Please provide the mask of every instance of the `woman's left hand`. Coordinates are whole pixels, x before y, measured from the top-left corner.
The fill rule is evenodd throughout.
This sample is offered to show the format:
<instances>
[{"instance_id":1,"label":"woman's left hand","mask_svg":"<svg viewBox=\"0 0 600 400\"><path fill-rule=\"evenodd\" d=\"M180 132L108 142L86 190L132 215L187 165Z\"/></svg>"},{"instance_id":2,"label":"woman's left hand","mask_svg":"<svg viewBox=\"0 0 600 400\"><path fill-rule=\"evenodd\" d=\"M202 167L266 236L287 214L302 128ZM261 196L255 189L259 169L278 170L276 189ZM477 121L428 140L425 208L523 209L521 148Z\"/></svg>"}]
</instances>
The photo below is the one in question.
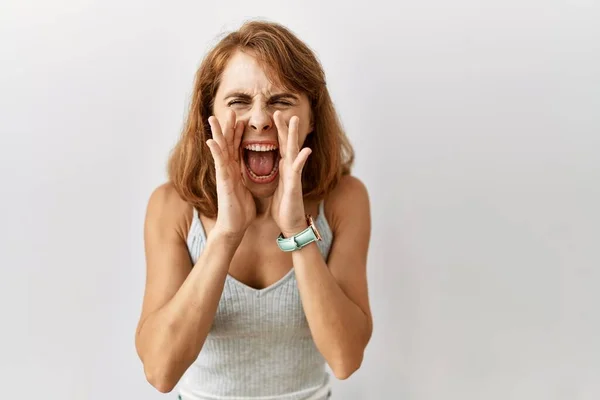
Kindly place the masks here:
<instances>
[{"instance_id":1,"label":"woman's left hand","mask_svg":"<svg viewBox=\"0 0 600 400\"><path fill-rule=\"evenodd\" d=\"M273 116L278 131L280 156L279 167L279 182L274 194L271 212L274 219L285 237L289 237L301 232L308 226L306 222L302 188L302 170L312 150L308 148L299 149L298 136L299 119L296 115L290 119L288 127L280 111L276 111Z\"/></svg>"}]
</instances>

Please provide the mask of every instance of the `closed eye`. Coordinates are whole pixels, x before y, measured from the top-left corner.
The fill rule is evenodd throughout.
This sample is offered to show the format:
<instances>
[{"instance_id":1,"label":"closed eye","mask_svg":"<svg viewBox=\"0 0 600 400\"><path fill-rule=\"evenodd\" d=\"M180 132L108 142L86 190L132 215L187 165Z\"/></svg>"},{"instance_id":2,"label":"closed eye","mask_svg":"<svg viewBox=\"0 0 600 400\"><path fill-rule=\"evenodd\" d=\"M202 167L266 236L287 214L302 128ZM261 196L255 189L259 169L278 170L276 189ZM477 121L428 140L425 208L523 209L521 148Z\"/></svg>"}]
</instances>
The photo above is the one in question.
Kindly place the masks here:
<instances>
[{"instance_id":1,"label":"closed eye","mask_svg":"<svg viewBox=\"0 0 600 400\"><path fill-rule=\"evenodd\" d=\"M238 104L248 104L248 102L247 101L239 100L233 100L229 102L228 101L227 105L230 106Z\"/></svg>"},{"instance_id":2,"label":"closed eye","mask_svg":"<svg viewBox=\"0 0 600 400\"><path fill-rule=\"evenodd\" d=\"M276 104L286 106L292 106L293 104L289 102L281 100L276 100L278 101L274 101L273 104Z\"/></svg>"},{"instance_id":3,"label":"closed eye","mask_svg":"<svg viewBox=\"0 0 600 400\"><path fill-rule=\"evenodd\" d=\"M241 100L233 100L229 102L226 104L230 107L234 105L245 105L249 104L249 102ZM271 104L275 105L284 106L286 107L293 106L293 104L287 101L279 100L272 102Z\"/></svg>"}]
</instances>

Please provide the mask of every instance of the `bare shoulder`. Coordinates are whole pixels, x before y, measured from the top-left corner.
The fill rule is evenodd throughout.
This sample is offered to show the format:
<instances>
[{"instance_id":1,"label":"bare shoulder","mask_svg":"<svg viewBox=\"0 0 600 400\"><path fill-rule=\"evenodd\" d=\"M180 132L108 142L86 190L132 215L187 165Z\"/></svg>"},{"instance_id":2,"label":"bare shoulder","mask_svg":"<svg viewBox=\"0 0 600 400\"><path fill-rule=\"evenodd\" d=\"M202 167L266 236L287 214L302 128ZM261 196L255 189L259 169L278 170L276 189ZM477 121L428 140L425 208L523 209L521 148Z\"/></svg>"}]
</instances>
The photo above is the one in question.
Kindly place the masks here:
<instances>
[{"instance_id":1,"label":"bare shoulder","mask_svg":"<svg viewBox=\"0 0 600 400\"><path fill-rule=\"evenodd\" d=\"M352 221L359 222L356 220L370 220L370 201L367 186L358 178L351 175L344 175L333 191L329 193L326 200L328 212L332 227L334 230L345 225L345 221Z\"/></svg>"},{"instance_id":2,"label":"bare shoulder","mask_svg":"<svg viewBox=\"0 0 600 400\"><path fill-rule=\"evenodd\" d=\"M171 182L166 182L155 188L149 197L146 214L146 230L158 230L164 234L172 235L175 234L185 239L191 223L193 213L193 209L191 205L183 200L174 187Z\"/></svg>"},{"instance_id":3,"label":"bare shoulder","mask_svg":"<svg viewBox=\"0 0 600 400\"><path fill-rule=\"evenodd\" d=\"M343 202L355 196L359 196L363 200L368 200L368 191L366 186L358 177L351 175L344 175L340 180L338 184L334 190L329 194L330 200L334 200Z\"/></svg>"}]
</instances>

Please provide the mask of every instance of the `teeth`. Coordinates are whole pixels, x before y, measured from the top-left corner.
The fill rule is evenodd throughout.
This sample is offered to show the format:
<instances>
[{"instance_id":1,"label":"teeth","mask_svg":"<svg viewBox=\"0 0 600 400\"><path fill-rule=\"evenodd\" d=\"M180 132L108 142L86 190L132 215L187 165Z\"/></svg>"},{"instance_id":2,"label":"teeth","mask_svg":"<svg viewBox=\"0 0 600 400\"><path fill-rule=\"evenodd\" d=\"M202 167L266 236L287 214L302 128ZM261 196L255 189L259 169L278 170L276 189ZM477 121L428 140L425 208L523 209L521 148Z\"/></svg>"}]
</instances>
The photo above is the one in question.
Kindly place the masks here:
<instances>
[{"instance_id":1,"label":"teeth","mask_svg":"<svg viewBox=\"0 0 600 400\"><path fill-rule=\"evenodd\" d=\"M278 147L274 145L270 144L252 144L245 146L245 149L255 151L261 151L263 152L276 150Z\"/></svg>"}]
</instances>

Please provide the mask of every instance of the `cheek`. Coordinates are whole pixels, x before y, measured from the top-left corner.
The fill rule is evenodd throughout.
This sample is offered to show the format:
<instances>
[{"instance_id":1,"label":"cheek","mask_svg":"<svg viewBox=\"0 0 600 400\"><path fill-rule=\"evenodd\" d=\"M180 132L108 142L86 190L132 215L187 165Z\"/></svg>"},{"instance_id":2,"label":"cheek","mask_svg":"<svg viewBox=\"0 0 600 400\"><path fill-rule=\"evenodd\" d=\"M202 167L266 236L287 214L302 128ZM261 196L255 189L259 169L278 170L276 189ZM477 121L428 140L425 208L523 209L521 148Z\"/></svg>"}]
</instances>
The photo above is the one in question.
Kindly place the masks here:
<instances>
[{"instance_id":1,"label":"cheek","mask_svg":"<svg viewBox=\"0 0 600 400\"><path fill-rule=\"evenodd\" d=\"M310 131L311 119L310 112L303 107L295 107L292 109L284 111L284 116L287 124L289 124L289 121L293 115L299 118L299 134L301 135Z\"/></svg>"},{"instance_id":2,"label":"cheek","mask_svg":"<svg viewBox=\"0 0 600 400\"><path fill-rule=\"evenodd\" d=\"M212 114L213 112L213 114L217 119L220 125L223 126L226 120L226 109L222 107L218 106L213 106Z\"/></svg>"},{"instance_id":3,"label":"cheek","mask_svg":"<svg viewBox=\"0 0 600 400\"><path fill-rule=\"evenodd\" d=\"M234 111L235 118L234 121L236 121L240 119L240 113L233 109L231 109L227 107L228 108L223 108L219 109L215 108L214 111L214 115L217 119L222 130L224 130L226 126L228 118L229 112Z\"/></svg>"},{"instance_id":4,"label":"cheek","mask_svg":"<svg viewBox=\"0 0 600 400\"><path fill-rule=\"evenodd\" d=\"M307 106L303 107L301 115L302 115L301 120L301 132L307 135L308 134L313 131L313 124L312 113L309 107Z\"/></svg>"},{"instance_id":5,"label":"cheek","mask_svg":"<svg viewBox=\"0 0 600 400\"><path fill-rule=\"evenodd\" d=\"M311 121L309 116L306 116L303 121L303 122L300 123L299 130L298 134L300 143L303 143L308 135L311 134L312 130L312 126Z\"/></svg>"}]
</instances>

